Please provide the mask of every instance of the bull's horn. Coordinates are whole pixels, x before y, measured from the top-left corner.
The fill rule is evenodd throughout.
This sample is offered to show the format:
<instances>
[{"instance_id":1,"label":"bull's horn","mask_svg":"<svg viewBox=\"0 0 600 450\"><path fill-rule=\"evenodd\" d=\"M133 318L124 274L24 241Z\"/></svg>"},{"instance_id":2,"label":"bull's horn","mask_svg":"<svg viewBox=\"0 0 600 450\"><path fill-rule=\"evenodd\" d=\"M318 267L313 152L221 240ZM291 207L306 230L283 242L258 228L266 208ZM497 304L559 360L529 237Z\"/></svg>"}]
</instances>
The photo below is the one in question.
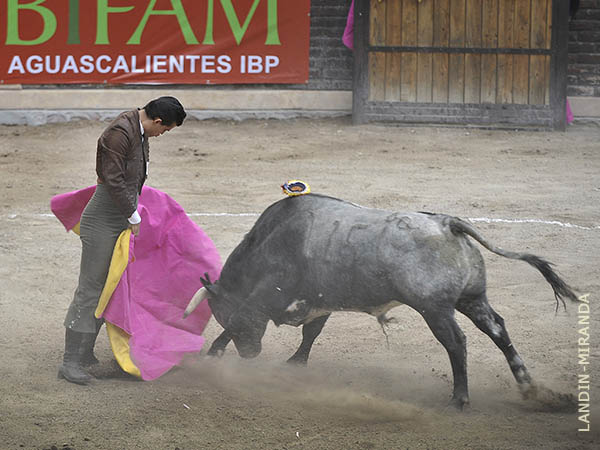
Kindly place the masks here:
<instances>
[{"instance_id":1,"label":"bull's horn","mask_svg":"<svg viewBox=\"0 0 600 450\"><path fill-rule=\"evenodd\" d=\"M198 290L189 303L187 307L184 312L183 318L185 318L194 311L197 306L205 299L207 298L209 293L205 287L203 287Z\"/></svg>"}]
</instances>

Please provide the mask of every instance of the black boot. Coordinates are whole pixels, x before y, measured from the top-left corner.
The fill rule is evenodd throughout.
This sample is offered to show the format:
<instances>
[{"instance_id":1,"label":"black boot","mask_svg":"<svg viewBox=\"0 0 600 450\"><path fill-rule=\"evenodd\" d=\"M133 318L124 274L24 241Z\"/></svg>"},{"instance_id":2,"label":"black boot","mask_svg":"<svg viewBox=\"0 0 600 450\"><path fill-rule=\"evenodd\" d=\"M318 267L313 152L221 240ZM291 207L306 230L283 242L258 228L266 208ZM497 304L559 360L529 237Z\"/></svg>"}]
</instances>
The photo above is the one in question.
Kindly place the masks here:
<instances>
[{"instance_id":1,"label":"black boot","mask_svg":"<svg viewBox=\"0 0 600 450\"><path fill-rule=\"evenodd\" d=\"M95 333L84 333L81 345L81 366L88 367L99 363L99 360L95 356L93 351L97 337L104 321L102 320L97 320L96 325L96 329Z\"/></svg>"},{"instance_id":2,"label":"black boot","mask_svg":"<svg viewBox=\"0 0 600 450\"><path fill-rule=\"evenodd\" d=\"M63 360L63 364L59 367L58 378L63 378L70 382L84 385L88 383L92 378L81 365L81 346L85 333L76 332L66 327L65 342L65 351Z\"/></svg>"}]
</instances>

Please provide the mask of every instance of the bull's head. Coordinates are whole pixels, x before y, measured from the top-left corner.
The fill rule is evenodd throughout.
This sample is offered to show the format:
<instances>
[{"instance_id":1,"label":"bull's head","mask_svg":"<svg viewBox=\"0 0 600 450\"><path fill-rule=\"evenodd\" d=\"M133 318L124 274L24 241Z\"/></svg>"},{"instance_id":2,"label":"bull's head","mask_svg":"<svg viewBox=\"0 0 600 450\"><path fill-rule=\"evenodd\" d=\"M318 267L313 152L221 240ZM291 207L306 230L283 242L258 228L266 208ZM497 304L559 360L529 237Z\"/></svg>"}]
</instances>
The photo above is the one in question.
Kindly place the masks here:
<instances>
[{"instance_id":1,"label":"bull's head","mask_svg":"<svg viewBox=\"0 0 600 450\"><path fill-rule=\"evenodd\" d=\"M233 341L240 356L244 358L253 358L257 356L261 353L262 347L261 342L269 319L258 311L250 308L245 304L230 315L229 320L225 323L218 322L225 328L228 335Z\"/></svg>"},{"instance_id":2,"label":"bull's head","mask_svg":"<svg viewBox=\"0 0 600 450\"><path fill-rule=\"evenodd\" d=\"M212 283L206 273L205 278L201 278L203 286L194 296L188 305L184 313L184 318L188 316L202 301L206 299L216 320L224 329L226 334L234 343L241 357L246 358L252 358L258 356L261 351L261 341L264 334L269 320L267 316L247 302L238 301L222 290L218 282Z\"/></svg>"}]
</instances>

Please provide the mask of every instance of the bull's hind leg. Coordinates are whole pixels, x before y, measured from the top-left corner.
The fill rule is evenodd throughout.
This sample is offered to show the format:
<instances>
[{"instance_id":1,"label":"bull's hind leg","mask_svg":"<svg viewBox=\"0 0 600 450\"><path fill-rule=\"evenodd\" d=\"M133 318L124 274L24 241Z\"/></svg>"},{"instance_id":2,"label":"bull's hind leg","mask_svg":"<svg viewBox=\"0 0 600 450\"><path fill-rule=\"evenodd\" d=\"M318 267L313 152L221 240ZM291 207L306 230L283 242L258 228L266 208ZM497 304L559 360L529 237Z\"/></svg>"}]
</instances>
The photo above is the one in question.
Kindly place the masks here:
<instances>
[{"instance_id":1,"label":"bull's hind leg","mask_svg":"<svg viewBox=\"0 0 600 450\"><path fill-rule=\"evenodd\" d=\"M437 310L429 312L425 311L420 311L434 335L447 351L449 356L453 373L454 384L453 395L451 404L457 408L462 409L464 405L469 403L467 374L466 351L466 339L464 334L456 322L454 315L454 311L442 311Z\"/></svg>"},{"instance_id":2,"label":"bull's hind leg","mask_svg":"<svg viewBox=\"0 0 600 450\"><path fill-rule=\"evenodd\" d=\"M520 388L525 395L531 387L531 378L520 356L511 342L502 317L493 310L489 304L486 295L483 294L478 297L463 298L458 301L456 309L465 315L482 331L490 337L497 346L504 354L508 362L512 372Z\"/></svg>"},{"instance_id":3,"label":"bull's hind leg","mask_svg":"<svg viewBox=\"0 0 600 450\"><path fill-rule=\"evenodd\" d=\"M300 346L293 356L289 358L287 362L303 365L307 364L308 357L315 339L320 333L325 323L331 314L327 314L327 315L319 317L303 325L302 331L303 339Z\"/></svg>"}]
</instances>

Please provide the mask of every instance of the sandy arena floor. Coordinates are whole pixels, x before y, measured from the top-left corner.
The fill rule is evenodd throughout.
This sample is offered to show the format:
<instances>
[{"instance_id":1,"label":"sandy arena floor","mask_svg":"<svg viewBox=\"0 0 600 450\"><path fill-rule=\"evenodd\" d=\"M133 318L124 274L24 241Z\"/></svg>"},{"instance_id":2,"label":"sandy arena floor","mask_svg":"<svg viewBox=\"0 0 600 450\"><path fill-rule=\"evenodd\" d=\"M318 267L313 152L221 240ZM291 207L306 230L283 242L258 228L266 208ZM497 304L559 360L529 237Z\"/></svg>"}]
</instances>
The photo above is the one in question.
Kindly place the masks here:
<instances>
[{"instance_id":1,"label":"sandy arena floor","mask_svg":"<svg viewBox=\"0 0 600 450\"><path fill-rule=\"evenodd\" d=\"M122 375L114 365L105 332L100 335L97 354L101 361L95 382L85 388L55 378L62 355L64 331L62 321L76 285L80 252L79 240L49 215L50 196L94 184L95 142L106 123L82 122L31 127L0 127L0 449L511 449L592 449L600 444L600 368L598 359L600 267L600 128L596 125L574 125L565 133L501 131L351 125L349 119L284 121L193 121L151 142L151 176L147 184L171 194L189 213L228 213L232 216L192 216L214 241L224 261L257 218L239 213L259 213L282 196L279 184L295 177L309 182L313 190L369 206L401 211L424 210L471 218L486 237L505 249L531 252L553 261L560 274L581 294L590 293L592 353L587 373L591 375L591 432L580 432L579 414L559 409L550 395L539 401L523 401L501 352L462 315L458 318L468 340L471 407L461 413L446 408L450 397L452 376L447 354L415 312L404 306L390 311L398 320L385 337L374 317L353 313L334 314L317 340L307 368L290 368L284 363L300 343L301 329L270 324L263 342L263 352L256 360L242 361L231 346L221 361L195 355L155 382L140 382ZM488 271L489 296L492 306L503 316L514 343L537 383L557 393L578 394L580 331L576 304L556 312L552 291L541 275L527 264L498 257L482 248ZM205 333L209 344L221 330L212 320Z\"/></svg>"}]
</instances>

